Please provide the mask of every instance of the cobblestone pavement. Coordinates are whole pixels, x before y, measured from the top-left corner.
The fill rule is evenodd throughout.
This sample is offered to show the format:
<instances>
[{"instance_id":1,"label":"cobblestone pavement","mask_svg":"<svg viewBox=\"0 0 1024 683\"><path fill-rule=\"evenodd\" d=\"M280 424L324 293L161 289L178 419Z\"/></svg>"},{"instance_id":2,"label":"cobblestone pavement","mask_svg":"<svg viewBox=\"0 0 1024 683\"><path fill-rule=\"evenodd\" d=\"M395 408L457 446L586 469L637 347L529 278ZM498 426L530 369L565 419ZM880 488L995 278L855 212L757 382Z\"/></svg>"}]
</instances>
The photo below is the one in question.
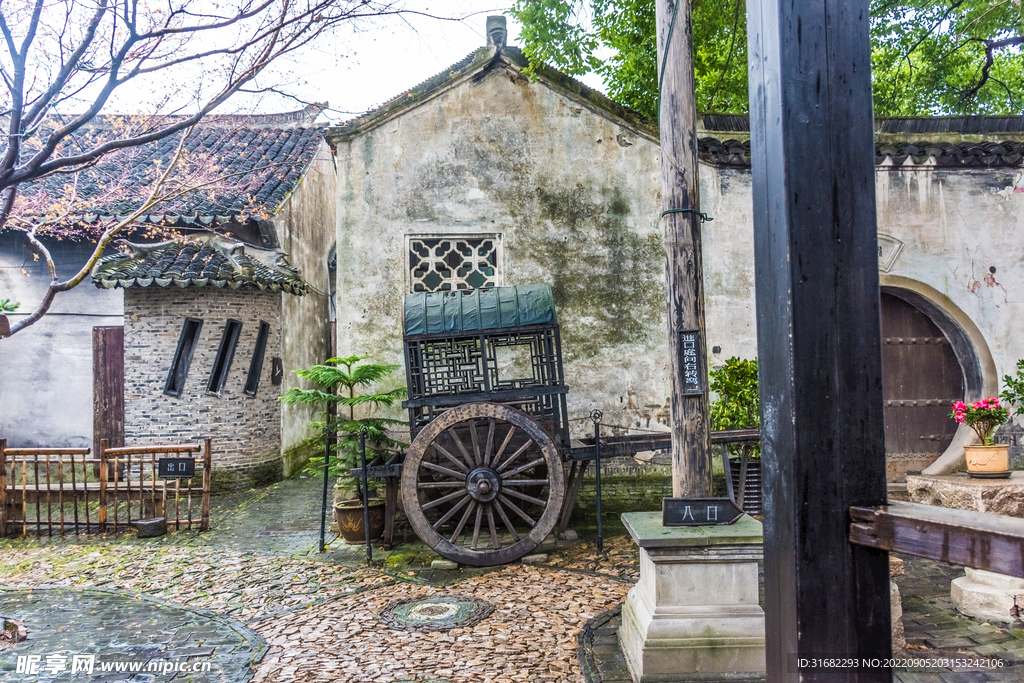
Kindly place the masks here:
<instances>
[{"instance_id":1,"label":"cobblestone pavement","mask_svg":"<svg viewBox=\"0 0 1024 683\"><path fill-rule=\"evenodd\" d=\"M0 576L4 587L57 589L64 595L126 601L120 611L134 604L179 611L176 619L206 624L230 623L269 644L263 652L256 646L248 658L262 660L243 670L234 664L232 649L221 643L205 654L218 670L229 671L240 681L372 681L382 683L525 681L624 683L628 679L614 635L617 616L611 613L638 577L638 552L616 519L606 518L604 552L597 553L594 530L577 527L583 539L575 543L549 541L537 551L548 554L537 564L484 569L431 567L438 557L404 529L394 549L373 548L375 567L366 568L363 546L348 546L329 533L327 553L317 553L321 489L317 480L296 479L263 489L214 498L210 533L175 532L158 539L139 540L130 535L0 540ZM949 602L949 581L963 570L915 558L905 558L906 574L900 579L909 656L998 655L1011 664L1024 659L1024 630L1006 628L957 615ZM423 598L441 612L458 596L488 601L495 611L477 624L445 631L398 631L379 622L378 611L396 600ZM59 613L40 603L0 603L0 614L24 613L30 641L0 650L0 673L20 682L38 679L9 673L16 654L71 638L52 617ZM896 672L893 683L971 683L983 681L1024 680L1024 666L985 672ZM124 647L158 647L136 653L137 657L166 657L173 643L142 621L118 620ZM80 635L102 627L108 609L78 609L75 633ZM172 677L143 675L132 681L163 681ZM172 680L207 680L179 673ZM23 590L15 595L57 594Z\"/></svg>"},{"instance_id":2,"label":"cobblestone pavement","mask_svg":"<svg viewBox=\"0 0 1024 683\"><path fill-rule=\"evenodd\" d=\"M228 683L245 681L250 677L252 664L262 656L266 648L264 640L248 628L212 612L183 609L164 602L116 591L100 589L35 588L26 590L0 589L0 614L11 615L25 614L32 632L31 639L0 651L0 672L0 681L26 681L33 677L16 671L16 654L39 656L39 681L70 681L86 677L92 681L156 680L156 675L124 673L127 667L136 662L144 672L152 665L157 673L208 661L216 649L216 666L210 666L209 671L180 677L198 683L217 681ZM76 661L76 656L94 656L95 660ZM92 676L84 674L90 664ZM84 667L74 674L76 665ZM105 664L112 670L103 672Z\"/></svg>"}]
</instances>

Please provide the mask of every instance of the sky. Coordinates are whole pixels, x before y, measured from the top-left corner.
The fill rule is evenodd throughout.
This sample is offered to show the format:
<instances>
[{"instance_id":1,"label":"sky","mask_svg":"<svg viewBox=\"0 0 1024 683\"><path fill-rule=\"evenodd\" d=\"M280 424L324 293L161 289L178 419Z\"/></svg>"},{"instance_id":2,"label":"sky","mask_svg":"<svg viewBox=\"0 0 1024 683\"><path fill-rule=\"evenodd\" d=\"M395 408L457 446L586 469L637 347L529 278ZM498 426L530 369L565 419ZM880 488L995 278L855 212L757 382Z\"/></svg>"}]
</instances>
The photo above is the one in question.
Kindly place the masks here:
<instances>
[{"instance_id":1,"label":"sky","mask_svg":"<svg viewBox=\"0 0 1024 683\"><path fill-rule=\"evenodd\" d=\"M288 92L304 101L329 102L331 107L324 123L337 124L375 107L436 74L486 44L485 23L487 15L507 14L510 44L517 45L520 27L505 11L510 3L486 4L477 0L442 0L438 2L407 2L407 7L438 15L463 18L458 21L446 21L420 16L392 17L354 30L348 28L324 39L277 68L263 84L276 80ZM292 111L302 106L295 100L272 95L252 101L238 100L234 107L249 107L260 113ZM588 86L603 89L599 78L589 76L582 79Z\"/></svg>"}]
</instances>

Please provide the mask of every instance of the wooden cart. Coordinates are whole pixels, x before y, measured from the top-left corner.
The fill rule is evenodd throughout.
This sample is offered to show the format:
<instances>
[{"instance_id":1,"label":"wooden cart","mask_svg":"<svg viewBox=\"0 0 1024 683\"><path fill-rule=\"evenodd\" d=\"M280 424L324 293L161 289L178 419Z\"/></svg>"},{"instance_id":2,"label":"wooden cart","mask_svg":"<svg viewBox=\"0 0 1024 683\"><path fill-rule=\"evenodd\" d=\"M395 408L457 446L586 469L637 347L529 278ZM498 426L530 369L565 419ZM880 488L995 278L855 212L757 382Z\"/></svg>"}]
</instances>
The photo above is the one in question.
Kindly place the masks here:
<instances>
[{"instance_id":1,"label":"wooden cart","mask_svg":"<svg viewBox=\"0 0 1024 683\"><path fill-rule=\"evenodd\" d=\"M409 294L404 301L404 348L409 396L402 406L408 409L412 441L403 463L367 468L369 475L389 477L387 517L392 527L400 475L403 509L417 536L443 557L471 566L488 566L515 561L537 547L560 522L564 532L587 466L596 454L593 439L570 441L559 329L551 289L547 284L465 291ZM612 456L670 448L667 433L618 436L601 440L602 455ZM739 433L716 433L715 442L757 439L756 429Z\"/></svg>"}]
</instances>

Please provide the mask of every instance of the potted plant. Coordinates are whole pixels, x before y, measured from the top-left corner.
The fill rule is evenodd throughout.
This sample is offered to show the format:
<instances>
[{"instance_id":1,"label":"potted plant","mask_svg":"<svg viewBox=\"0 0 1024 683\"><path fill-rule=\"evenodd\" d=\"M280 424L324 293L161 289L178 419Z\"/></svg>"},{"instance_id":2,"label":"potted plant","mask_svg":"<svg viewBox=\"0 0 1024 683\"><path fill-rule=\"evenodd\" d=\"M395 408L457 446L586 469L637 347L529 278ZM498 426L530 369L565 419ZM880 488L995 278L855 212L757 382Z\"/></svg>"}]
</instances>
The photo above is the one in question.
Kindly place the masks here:
<instances>
[{"instance_id":1,"label":"potted plant","mask_svg":"<svg viewBox=\"0 0 1024 683\"><path fill-rule=\"evenodd\" d=\"M732 357L727 360L724 366L710 370L710 390L718 394L718 399L711 404L710 411L712 430L752 429L760 427L760 421L757 359L748 360ZM729 454L735 457L729 460L729 471L725 476L731 476L737 493L737 501L748 513L761 514L761 474L760 441L728 444Z\"/></svg>"},{"instance_id":2,"label":"potted plant","mask_svg":"<svg viewBox=\"0 0 1024 683\"><path fill-rule=\"evenodd\" d=\"M951 416L956 422L969 426L978 436L981 441L980 445L964 446L969 476L984 478L1009 478L1009 465L1008 446L1004 444L993 444L993 433L996 427L1007 422L1009 418L1008 410L1002 405L997 397L990 397L968 404L962 401L954 403Z\"/></svg>"},{"instance_id":3,"label":"potted plant","mask_svg":"<svg viewBox=\"0 0 1024 683\"><path fill-rule=\"evenodd\" d=\"M389 407L408 393L405 387L371 393L356 393L389 377L399 366L368 362L369 356L354 355L344 358L329 358L324 364L293 372L302 378L312 380L318 387L313 389L290 388L279 400L286 404L312 405L323 409L318 414L323 420L309 422L309 426L318 433L308 441L319 445L318 452L303 471L314 476L323 476L325 449L323 434L325 429L337 434L327 475L337 478L334 515L339 531L347 543L363 543L365 538L362 504L362 481L350 475L350 470L361 466L360 441L361 430L366 429L366 457L368 463L376 458L385 458L397 448L406 445L388 436L388 427L407 424L400 420L373 415L380 408ZM384 529L384 502L376 498L376 489L365 492L370 502L370 538L379 538ZM357 410L365 415L356 417Z\"/></svg>"}]
</instances>

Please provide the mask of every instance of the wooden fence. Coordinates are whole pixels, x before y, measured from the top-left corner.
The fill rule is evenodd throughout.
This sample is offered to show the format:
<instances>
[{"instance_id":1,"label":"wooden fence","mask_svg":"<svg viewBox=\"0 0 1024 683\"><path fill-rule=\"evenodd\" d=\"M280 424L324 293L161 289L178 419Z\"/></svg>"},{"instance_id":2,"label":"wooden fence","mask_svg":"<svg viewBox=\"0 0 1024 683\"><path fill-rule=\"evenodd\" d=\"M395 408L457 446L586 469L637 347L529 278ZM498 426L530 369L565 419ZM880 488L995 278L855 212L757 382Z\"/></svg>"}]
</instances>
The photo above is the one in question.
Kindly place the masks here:
<instances>
[{"instance_id":1,"label":"wooden fence","mask_svg":"<svg viewBox=\"0 0 1024 683\"><path fill-rule=\"evenodd\" d=\"M7 448L6 440L0 439L0 536L36 534L43 535L117 532L129 530L134 522L145 518L166 517L169 529L191 528L197 523L200 531L208 531L212 449L211 439L206 439L203 445L167 445L111 448L103 440L99 456L91 455L89 448ZM189 479L167 479L159 477L158 466L160 458L193 458L196 473ZM200 504L197 516L194 501Z\"/></svg>"}]
</instances>

